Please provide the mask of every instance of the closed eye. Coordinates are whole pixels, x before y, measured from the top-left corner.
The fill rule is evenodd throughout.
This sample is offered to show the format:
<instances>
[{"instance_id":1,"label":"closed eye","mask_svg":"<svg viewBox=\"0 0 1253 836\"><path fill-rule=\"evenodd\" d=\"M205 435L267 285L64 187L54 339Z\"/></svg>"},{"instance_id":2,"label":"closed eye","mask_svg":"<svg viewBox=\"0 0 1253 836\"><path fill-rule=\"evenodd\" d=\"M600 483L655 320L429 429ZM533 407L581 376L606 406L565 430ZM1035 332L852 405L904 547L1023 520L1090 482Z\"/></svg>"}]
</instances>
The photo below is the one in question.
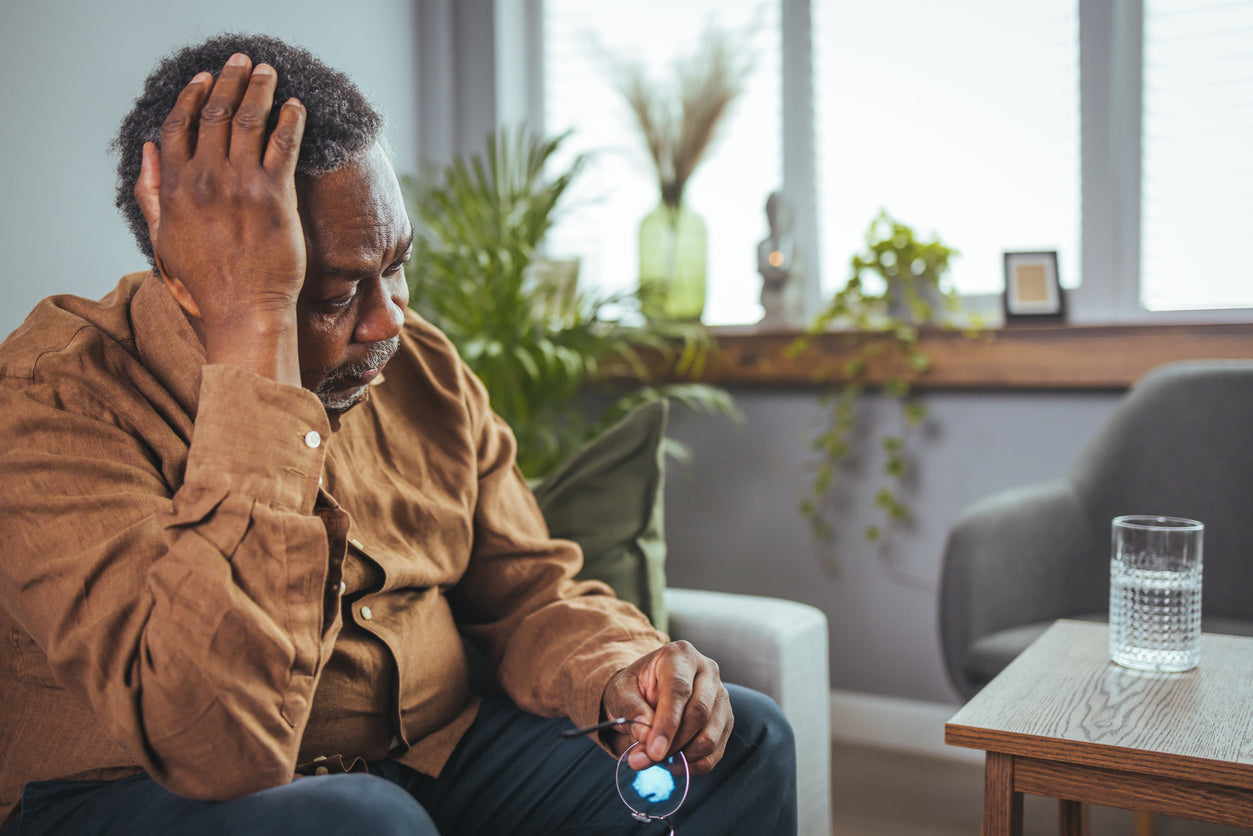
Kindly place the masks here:
<instances>
[{"instance_id":1,"label":"closed eye","mask_svg":"<svg viewBox=\"0 0 1253 836\"><path fill-rule=\"evenodd\" d=\"M319 301L318 304L323 307L331 310L346 308L354 299L356 295L355 285L352 291L335 298Z\"/></svg>"},{"instance_id":2,"label":"closed eye","mask_svg":"<svg viewBox=\"0 0 1253 836\"><path fill-rule=\"evenodd\" d=\"M398 259L384 271L384 275L389 276L395 275L402 271L406 265L410 262L413 254L412 245L412 241L406 249L404 255Z\"/></svg>"}]
</instances>

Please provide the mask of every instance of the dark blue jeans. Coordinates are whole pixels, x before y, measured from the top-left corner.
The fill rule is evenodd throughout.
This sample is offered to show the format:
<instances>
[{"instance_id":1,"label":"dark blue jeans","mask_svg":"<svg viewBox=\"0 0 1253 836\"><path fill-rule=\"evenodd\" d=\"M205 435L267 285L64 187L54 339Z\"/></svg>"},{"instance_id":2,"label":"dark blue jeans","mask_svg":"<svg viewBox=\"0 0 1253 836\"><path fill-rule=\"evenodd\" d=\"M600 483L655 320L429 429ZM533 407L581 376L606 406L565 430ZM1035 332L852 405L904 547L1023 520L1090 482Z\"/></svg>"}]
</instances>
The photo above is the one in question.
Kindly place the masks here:
<instances>
[{"instance_id":1,"label":"dark blue jeans","mask_svg":"<svg viewBox=\"0 0 1253 836\"><path fill-rule=\"evenodd\" d=\"M632 819L615 790L615 761L585 738L567 740L558 736L570 723L526 714L506 700L487 700L437 780L387 760L372 766L369 774L305 777L286 785L225 802L192 801L167 792L145 774L113 782L38 782L26 786L20 820L1 836L45 834L231 834L418 834L422 836L514 836L667 834L665 823L643 824ZM796 832L796 777L793 733L773 701L755 692L729 685L736 725L723 760L709 775L693 776L687 801L672 819L682 836L740 834L787 836Z\"/></svg>"}]
</instances>

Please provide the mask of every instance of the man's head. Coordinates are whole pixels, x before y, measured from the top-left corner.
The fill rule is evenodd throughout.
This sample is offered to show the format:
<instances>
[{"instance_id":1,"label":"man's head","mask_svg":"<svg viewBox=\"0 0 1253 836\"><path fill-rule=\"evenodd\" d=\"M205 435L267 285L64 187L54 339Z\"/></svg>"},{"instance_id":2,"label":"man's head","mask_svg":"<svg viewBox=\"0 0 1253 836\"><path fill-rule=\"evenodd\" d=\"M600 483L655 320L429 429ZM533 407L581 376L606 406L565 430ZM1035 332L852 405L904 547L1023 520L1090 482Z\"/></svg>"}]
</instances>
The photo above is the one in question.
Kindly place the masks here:
<instances>
[{"instance_id":1,"label":"man's head","mask_svg":"<svg viewBox=\"0 0 1253 836\"><path fill-rule=\"evenodd\" d=\"M116 201L149 261L156 267L149 224L134 189L142 168L144 142L160 144L162 126L188 82L203 70L216 75L231 56L242 52L255 66L265 63L278 74L274 102L299 99L307 114L296 170L297 202L307 250L307 268L296 309L302 384L319 396L328 412L342 412L360 400L368 383L395 351L408 295L402 270L413 236L397 180L383 147L382 118L349 79L305 50L265 36L226 34L178 51L161 61L145 83L144 91L122 124L114 145L120 155ZM179 301L198 327L199 314L192 299ZM272 108L267 134L275 128L280 108ZM169 286L182 283L162 273Z\"/></svg>"},{"instance_id":2,"label":"man's head","mask_svg":"<svg viewBox=\"0 0 1253 836\"><path fill-rule=\"evenodd\" d=\"M179 94L199 71L217 73L233 53L247 54L255 64L266 63L274 67L279 77L274 101L281 102L295 96L303 103L308 114L297 167L298 174L319 175L340 169L380 141L384 121L355 84L345 74L329 67L307 50L264 35L224 33L197 44L181 48L162 59L146 79L143 91L121 124L112 146L119 156L115 203L123 214L141 250L151 262L153 257L146 221L132 192L141 168L143 142L150 141L160 144L161 126L172 109ZM278 107L271 112L268 130L273 130L278 118Z\"/></svg>"}]
</instances>

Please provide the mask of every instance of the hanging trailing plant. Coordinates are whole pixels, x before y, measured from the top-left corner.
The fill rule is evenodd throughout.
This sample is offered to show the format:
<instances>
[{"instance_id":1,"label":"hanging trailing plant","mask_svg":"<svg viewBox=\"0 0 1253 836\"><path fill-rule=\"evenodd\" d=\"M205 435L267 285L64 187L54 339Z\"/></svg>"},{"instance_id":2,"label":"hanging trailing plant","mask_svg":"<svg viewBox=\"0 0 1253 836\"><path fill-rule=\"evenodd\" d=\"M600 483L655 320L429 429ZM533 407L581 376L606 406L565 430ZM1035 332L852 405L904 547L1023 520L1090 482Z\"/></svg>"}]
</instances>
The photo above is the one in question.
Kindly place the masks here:
<instances>
[{"instance_id":1,"label":"hanging trailing plant","mask_svg":"<svg viewBox=\"0 0 1253 836\"><path fill-rule=\"evenodd\" d=\"M824 399L825 425L812 441L818 460L809 495L799 507L821 541L828 542L834 537L829 500L848 461L861 442L857 435L861 408L872 370L893 369L880 382L882 395L899 402L902 416L900 432L882 432L876 439L884 457L883 470L872 501L880 520L865 527L863 534L869 542L881 542L893 527L909 519L911 512L902 490L910 469L909 451L912 437L927 415L926 405L914 396L914 380L930 371L932 361L920 342L920 330L928 326L952 327L960 308L959 299L945 280L952 260L960 254L935 236L925 241L910 227L881 210L865 232L865 247L851 258L849 281L833 296L790 350L795 355L806 350L815 335L839 328L855 336L852 352L841 369L839 389Z\"/></svg>"}]
</instances>

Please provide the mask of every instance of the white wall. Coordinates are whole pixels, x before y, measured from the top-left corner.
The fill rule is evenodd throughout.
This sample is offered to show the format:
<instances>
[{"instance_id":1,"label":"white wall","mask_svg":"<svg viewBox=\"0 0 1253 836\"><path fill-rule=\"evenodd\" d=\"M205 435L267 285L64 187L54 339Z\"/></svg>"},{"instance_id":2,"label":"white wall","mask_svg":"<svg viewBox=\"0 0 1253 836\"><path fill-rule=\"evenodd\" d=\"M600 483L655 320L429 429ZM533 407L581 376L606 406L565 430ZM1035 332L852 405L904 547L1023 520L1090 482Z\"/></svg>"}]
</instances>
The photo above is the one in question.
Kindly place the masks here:
<instances>
[{"instance_id":1,"label":"white wall","mask_svg":"<svg viewBox=\"0 0 1253 836\"><path fill-rule=\"evenodd\" d=\"M416 171L418 126L416 12L410 0L357 0L351 4L321 0L221 0L196 4L171 0L4 0L0 7L0 110L4 126L0 134L0 298L0 338L11 332L39 299L61 291L98 298L112 288L121 274L147 267L113 204L115 159L107 152L108 143L156 60L178 46L227 30L262 32L297 42L352 77L389 118L388 132L402 170Z\"/></svg>"}]
</instances>

